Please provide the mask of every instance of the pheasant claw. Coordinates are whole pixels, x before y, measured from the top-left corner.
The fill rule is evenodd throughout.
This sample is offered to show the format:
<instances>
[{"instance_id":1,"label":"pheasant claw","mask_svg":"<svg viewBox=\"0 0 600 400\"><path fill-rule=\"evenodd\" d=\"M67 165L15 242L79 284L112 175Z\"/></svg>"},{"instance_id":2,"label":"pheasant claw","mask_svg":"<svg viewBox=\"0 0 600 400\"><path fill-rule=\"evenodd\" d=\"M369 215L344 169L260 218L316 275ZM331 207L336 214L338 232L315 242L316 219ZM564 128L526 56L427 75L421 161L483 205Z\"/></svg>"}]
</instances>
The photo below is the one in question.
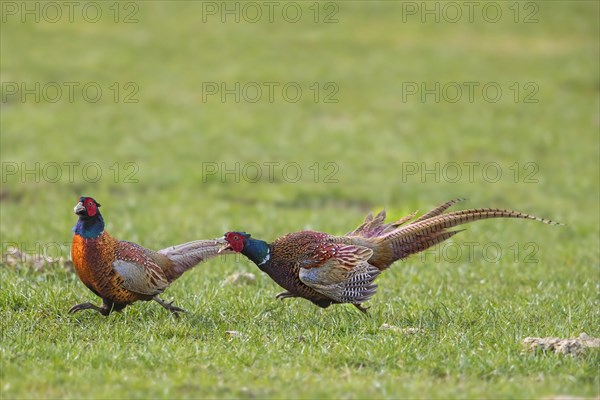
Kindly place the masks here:
<instances>
[{"instance_id":1,"label":"pheasant claw","mask_svg":"<svg viewBox=\"0 0 600 400\"><path fill-rule=\"evenodd\" d=\"M276 295L276 299L285 300L283 299L297 297L299 296L292 294L291 292L285 291L287 292L282 292Z\"/></svg>"},{"instance_id":2,"label":"pheasant claw","mask_svg":"<svg viewBox=\"0 0 600 400\"><path fill-rule=\"evenodd\" d=\"M110 313L111 309L104 307L99 307L93 304L88 302L89 303L84 303L78 304L70 308L68 312L70 314L72 314L83 310L92 309L106 316Z\"/></svg>"}]
</instances>

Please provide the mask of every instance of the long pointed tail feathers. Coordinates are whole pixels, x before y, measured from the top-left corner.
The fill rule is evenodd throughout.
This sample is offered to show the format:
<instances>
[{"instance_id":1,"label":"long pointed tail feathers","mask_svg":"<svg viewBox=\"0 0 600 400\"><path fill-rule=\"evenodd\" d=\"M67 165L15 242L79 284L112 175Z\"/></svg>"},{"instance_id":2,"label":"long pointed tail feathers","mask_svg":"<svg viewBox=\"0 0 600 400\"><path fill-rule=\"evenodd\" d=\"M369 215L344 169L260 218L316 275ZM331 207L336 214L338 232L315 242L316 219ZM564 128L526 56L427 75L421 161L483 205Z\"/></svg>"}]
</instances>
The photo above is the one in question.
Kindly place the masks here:
<instances>
[{"instance_id":1,"label":"long pointed tail feathers","mask_svg":"<svg viewBox=\"0 0 600 400\"><path fill-rule=\"evenodd\" d=\"M357 229L360 236L372 238L381 246L388 249L386 257L377 257L380 269L384 269L397 260L422 251L446 240L462 230L446 230L455 226L475 221L494 218L508 218L529 219L552 225L560 225L560 223L528 214L510 210L485 208L457 211L444 214L445 210L456 203L465 199L456 199L445 203L404 226L399 226L395 223L385 225L379 224L378 229L373 229L369 232L359 231L367 222ZM369 233L375 233L384 232L380 235L372 235ZM404 224L406 218L401 220Z\"/></svg>"},{"instance_id":2,"label":"long pointed tail feathers","mask_svg":"<svg viewBox=\"0 0 600 400\"><path fill-rule=\"evenodd\" d=\"M165 256L171 261L169 275L171 281L175 280L185 272L200 263L218 255L219 249L223 243L216 239L214 240L197 240L169 247L156 252Z\"/></svg>"}]
</instances>

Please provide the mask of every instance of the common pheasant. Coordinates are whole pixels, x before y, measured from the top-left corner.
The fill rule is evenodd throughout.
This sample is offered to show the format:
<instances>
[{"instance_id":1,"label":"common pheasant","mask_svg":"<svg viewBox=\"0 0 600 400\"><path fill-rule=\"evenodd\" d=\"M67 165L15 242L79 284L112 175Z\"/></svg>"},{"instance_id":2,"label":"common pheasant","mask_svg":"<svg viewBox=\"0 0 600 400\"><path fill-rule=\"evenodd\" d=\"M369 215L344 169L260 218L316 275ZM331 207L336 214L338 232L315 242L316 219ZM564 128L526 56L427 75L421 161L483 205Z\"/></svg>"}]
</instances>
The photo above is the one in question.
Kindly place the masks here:
<instances>
[{"instance_id":1,"label":"common pheasant","mask_svg":"<svg viewBox=\"0 0 600 400\"><path fill-rule=\"evenodd\" d=\"M232 251L242 253L286 291L276 295L280 299L299 297L307 299L318 306L325 308L332 304L349 303L366 313L362 303L367 301L376 293L377 285L373 282L378 275L396 261L422 251L451 237L461 230L446 230L463 223L492 218L514 218L531 219L550 224L558 223L531 215L509 210L483 208L444 213L448 208L462 199L456 199L445 203L409 223L415 217L416 212L394 222L385 224L385 210L374 217L370 213L359 227L341 237L314 231L303 231L286 235L270 243L252 238L250 234L243 232L229 232L224 235L226 242L221 251Z\"/></svg>"},{"instance_id":2,"label":"common pheasant","mask_svg":"<svg viewBox=\"0 0 600 400\"><path fill-rule=\"evenodd\" d=\"M71 251L74 267L80 279L89 289L103 300L103 304L99 307L91 303L81 303L70 308L69 314L88 309L96 310L106 317L113 311L120 311L128 305L139 300L154 300L175 315L184 310L162 300L157 296L186 271L201 262L217 255L220 247L226 242L217 240L200 240L174 246L158 251L153 251L130 242L117 240L104 230L104 220L99 210L100 204L90 197L81 197L73 210L80 218L73 229L74 233Z\"/></svg>"}]
</instances>

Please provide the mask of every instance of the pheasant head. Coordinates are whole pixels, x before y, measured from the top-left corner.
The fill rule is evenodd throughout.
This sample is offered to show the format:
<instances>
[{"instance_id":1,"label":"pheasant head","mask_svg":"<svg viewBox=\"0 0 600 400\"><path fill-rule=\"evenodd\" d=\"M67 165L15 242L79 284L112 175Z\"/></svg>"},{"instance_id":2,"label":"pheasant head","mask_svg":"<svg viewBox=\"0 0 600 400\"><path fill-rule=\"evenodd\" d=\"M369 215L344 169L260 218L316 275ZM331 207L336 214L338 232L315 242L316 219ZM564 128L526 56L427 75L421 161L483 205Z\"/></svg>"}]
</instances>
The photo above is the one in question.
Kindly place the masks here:
<instances>
[{"instance_id":1,"label":"pheasant head","mask_svg":"<svg viewBox=\"0 0 600 400\"><path fill-rule=\"evenodd\" d=\"M74 213L79 216L79 219L73 230L77 234L82 236L85 238L97 238L104 230L104 222L101 214L99 210L100 205L96 200L91 197L82 196L74 208Z\"/></svg>"},{"instance_id":2,"label":"pheasant head","mask_svg":"<svg viewBox=\"0 0 600 400\"><path fill-rule=\"evenodd\" d=\"M270 248L268 243L264 241L251 238L251 235L245 232L227 232L224 236L225 241L228 242L220 249L220 253L226 250L232 250L235 252L243 254L247 257L262 269L263 266L267 265L270 258Z\"/></svg>"}]
</instances>

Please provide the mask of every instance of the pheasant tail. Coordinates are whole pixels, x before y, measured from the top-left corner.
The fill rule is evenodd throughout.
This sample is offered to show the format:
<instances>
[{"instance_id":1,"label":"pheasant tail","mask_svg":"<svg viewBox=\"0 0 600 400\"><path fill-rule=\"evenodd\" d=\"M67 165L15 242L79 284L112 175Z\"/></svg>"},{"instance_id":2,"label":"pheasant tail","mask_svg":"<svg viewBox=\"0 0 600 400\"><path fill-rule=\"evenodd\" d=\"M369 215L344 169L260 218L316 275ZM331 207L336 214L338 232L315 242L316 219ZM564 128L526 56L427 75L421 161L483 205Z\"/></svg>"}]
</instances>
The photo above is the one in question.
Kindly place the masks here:
<instances>
[{"instance_id":1,"label":"pheasant tail","mask_svg":"<svg viewBox=\"0 0 600 400\"><path fill-rule=\"evenodd\" d=\"M169 247L156 252L167 257L170 261L170 266L169 271L166 271L170 283L182 275L186 271L192 268L198 264L204 261L214 257L218 254L221 246L217 240L198 240L182 244Z\"/></svg>"},{"instance_id":2,"label":"pheasant tail","mask_svg":"<svg viewBox=\"0 0 600 400\"><path fill-rule=\"evenodd\" d=\"M557 226L559 223L524 213L509 210L484 208L459 211L444 214L445 209L464 199L457 199L445 203L420 217L414 221L404 226L398 226L396 222L388 225L398 227L390 231L388 226L385 230L385 234L376 237L377 247L388 250L381 253L387 253L387 257L381 258L376 256L379 268L384 269L397 260L422 251L446 240L462 230L450 231L446 229L462 224L485 219L498 218L507 218L530 219ZM406 222L404 217L401 222Z\"/></svg>"}]
</instances>

